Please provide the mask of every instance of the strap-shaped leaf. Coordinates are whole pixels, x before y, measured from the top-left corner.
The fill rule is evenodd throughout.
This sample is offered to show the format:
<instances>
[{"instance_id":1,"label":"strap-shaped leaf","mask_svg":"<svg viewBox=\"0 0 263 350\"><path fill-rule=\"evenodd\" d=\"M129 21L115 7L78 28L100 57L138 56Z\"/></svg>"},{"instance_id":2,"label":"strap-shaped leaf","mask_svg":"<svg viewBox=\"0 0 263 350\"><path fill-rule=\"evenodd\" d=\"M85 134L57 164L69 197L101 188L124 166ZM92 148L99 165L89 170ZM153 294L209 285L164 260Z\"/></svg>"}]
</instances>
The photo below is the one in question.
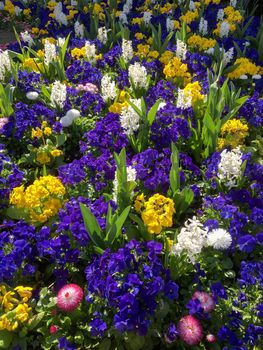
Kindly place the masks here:
<instances>
[{"instance_id":1,"label":"strap-shaped leaf","mask_svg":"<svg viewBox=\"0 0 263 350\"><path fill-rule=\"evenodd\" d=\"M148 113L147 118L149 125L152 125L153 121L155 120L156 114L158 110L159 106L162 101L162 99L158 99L155 103L150 109Z\"/></svg>"},{"instance_id":2,"label":"strap-shaped leaf","mask_svg":"<svg viewBox=\"0 0 263 350\"><path fill-rule=\"evenodd\" d=\"M102 238L101 230L96 218L91 212L87 206L86 206L82 203L80 203L80 207L86 229L91 239L94 243L96 245L99 247L103 247L104 245L103 236Z\"/></svg>"},{"instance_id":3,"label":"strap-shaped leaf","mask_svg":"<svg viewBox=\"0 0 263 350\"><path fill-rule=\"evenodd\" d=\"M172 190L173 193L175 193L179 190L180 186L179 164L179 153L174 143L172 143L171 148L172 146L171 162L172 164L169 176L170 180L170 186Z\"/></svg>"}]
</instances>

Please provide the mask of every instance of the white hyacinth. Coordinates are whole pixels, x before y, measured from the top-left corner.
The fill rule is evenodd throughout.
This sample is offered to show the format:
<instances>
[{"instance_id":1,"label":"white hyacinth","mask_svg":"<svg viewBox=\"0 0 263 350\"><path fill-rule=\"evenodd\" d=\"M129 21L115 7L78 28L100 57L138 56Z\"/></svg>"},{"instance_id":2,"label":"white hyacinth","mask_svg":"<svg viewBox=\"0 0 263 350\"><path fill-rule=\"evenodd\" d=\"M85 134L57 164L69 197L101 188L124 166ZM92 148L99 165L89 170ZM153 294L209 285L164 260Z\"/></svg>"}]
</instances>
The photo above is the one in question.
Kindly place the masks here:
<instances>
[{"instance_id":1,"label":"white hyacinth","mask_svg":"<svg viewBox=\"0 0 263 350\"><path fill-rule=\"evenodd\" d=\"M195 11L196 9L196 7L194 1L191 0L189 4L189 10L191 11Z\"/></svg>"},{"instance_id":2,"label":"white hyacinth","mask_svg":"<svg viewBox=\"0 0 263 350\"><path fill-rule=\"evenodd\" d=\"M220 250L224 250L228 249L231 245L232 241L232 238L229 232L228 232L224 229L220 228L212 230L209 234L208 232L207 243L208 246L212 246L215 249Z\"/></svg>"},{"instance_id":3,"label":"white hyacinth","mask_svg":"<svg viewBox=\"0 0 263 350\"><path fill-rule=\"evenodd\" d=\"M263 77L259 74L256 74L252 76L252 79L258 80L262 78Z\"/></svg>"},{"instance_id":4,"label":"white hyacinth","mask_svg":"<svg viewBox=\"0 0 263 350\"><path fill-rule=\"evenodd\" d=\"M222 21L224 18L224 10L223 9L219 9L217 15L217 22Z\"/></svg>"},{"instance_id":5,"label":"white hyacinth","mask_svg":"<svg viewBox=\"0 0 263 350\"><path fill-rule=\"evenodd\" d=\"M129 166L126 168L127 174L127 180L128 182L132 182L136 181L136 169L131 166ZM113 183L113 201L117 203L118 186L117 173L117 169L115 172L115 177ZM133 192L132 193L133 195Z\"/></svg>"},{"instance_id":6,"label":"white hyacinth","mask_svg":"<svg viewBox=\"0 0 263 350\"><path fill-rule=\"evenodd\" d=\"M225 20L221 23L220 28L220 36L221 38L228 37L230 28L230 24Z\"/></svg>"},{"instance_id":7,"label":"white hyacinth","mask_svg":"<svg viewBox=\"0 0 263 350\"><path fill-rule=\"evenodd\" d=\"M4 10L5 5L4 2L0 1L0 10Z\"/></svg>"},{"instance_id":8,"label":"white hyacinth","mask_svg":"<svg viewBox=\"0 0 263 350\"><path fill-rule=\"evenodd\" d=\"M243 80L247 80L248 78L249 77L245 74L242 75L241 76L240 74L239 79Z\"/></svg>"},{"instance_id":9,"label":"white hyacinth","mask_svg":"<svg viewBox=\"0 0 263 350\"><path fill-rule=\"evenodd\" d=\"M85 42L85 46L86 56L87 58L90 63L95 63L96 61L96 49L95 44L90 44L90 42L88 41Z\"/></svg>"},{"instance_id":10,"label":"white hyacinth","mask_svg":"<svg viewBox=\"0 0 263 350\"><path fill-rule=\"evenodd\" d=\"M119 21L123 24L127 25L128 23L127 15L123 12L121 12L119 16Z\"/></svg>"},{"instance_id":11,"label":"white hyacinth","mask_svg":"<svg viewBox=\"0 0 263 350\"><path fill-rule=\"evenodd\" d=\"M199 30L200 34L204 36L207 35L208 31L208 24L207 20L206 20L202 17L201 17L199 25Z\"/></svg>"},{"instance_id":12,"label":"white hyacinth","mask_svg":"<svg viewBox=\"0 0 263 350\"><path fill-rule=\"evenodd\" d=\"M126 63L132 59L133 58L133 54L132 41L124 39L122 41L122 56L124 60Z\"/></svg>"},{"instance_id":13,"label":"white hyacinth","mask_svg":"<svg viewBox=\"0 0 263 350\"><path fill-rule=\"evenodd\" d=\"M224 65L226 65L231 62L234 56L234 49L233 47L231 48L227 51L224 51L223 61Z\"/></svg>"},{"instance_id":14,"label":"white hyacinth","mask_svg":"<svg viewBox=\"0 0 263 350\"><path fill-rule=\"evenodd\" d=\"M59 37L57 40L57 46L59 47L63 47L64 43L65 43L66 39L65 37Z\"/></svg>"},{"instance_id":15,"label":"white hyacinth","mask_svg":"<svg viewBox=\"0 0 263 350\"><path fill-rule=\"evenodd\" d=\"M151 20L152 14L149 12L144 12L143 16L143 20L146 25L149 25Z\"/></svg>"},{"instance_id":16,"label":"white hyacinth","mask_svg":"<svg viewBox=\"0 0 263 350\"><path fill-rule=\"evenodd\" d=\"M186 59L187 47L185 43L179 39L177 39L176 44L176 57L180 59L180 60L184 60Z\"/></svg>"},{"instance_id":17,"label":"white hyacinth","mask_svg":"<svg viewBox=\"0 0 263 350\"><path fill-rule=\"evenodd\" d=\"M31 35L28 31L26 31L21 33L20 33L22 41L26 43L30 48L34 43L34 41Z\"/></svg>"},{"instance_id":18,"label":"white hyacinth","mask_svg":"<svg viewBox=\"0 0 263 350\"><path fill-rule=\"evenodd\" d=\"M18 6L14 6L16 7L14 8L16 16L20 15L23 10Z\"/></svg>"},{"instance_id":19,"label":"white hyacinth","mask_svg":"<svg viewBox=\"0 0 263 350\"><path fill-rule=\"evenodd\" d=\"M238 0L230 0L230 7L231 5L234 9L236 7L237 1Z\"/></svg>"},{"instance_id":20,"label":"white hyacinth","mask_svg":"<svg viewBox=\"0 0 263 350\"><path fill-rule=\"evenodd\" d=\"M9 55L7 50L5 51L1 51L0 49L0 81L3 81L5 77L6 72L11 70L11 63Z\"/></svg>"},{"instance_id":21,"label":"white hyacinth","mask_svg":"<svg viewBox=\"0 0 263 350\"><path fill-rule=\"evenodd\" d=\"M178 94L176 107L178 108L185 109L190 108L192 105L192 97L190 91L184 91L184 89L182 89L178 88Z\"/></svg>"},{"instance_id":22,"label":"white hyacinth","mask_svg":"<svg viewBox=\"0 0 263 350\"><path fill-rule=\"evenodd\" d=\"M129 105L128 108L123 108L120 117L120 121L121 125L124 130L124 132L127 136L131 136L139 129L139 125L140 117L136 111L135 111L131 105ZM131 99L131 101L137 108L141 109L141 100L139 99Z\"/></svg>"},{"instance_id":23,"label":"white hyacinth","mask_svg":"<svg viewBox=\"0 0 263 350\"><path fill-rule=\"evenodd\" d=\"M242 168L241 170L242 162L242 152L241 152L239 147L238 147L230 151L224 149L221 153L221 159L218 165L218 177L220 182L224 183L227 188L232 188L237 186L237 180L241 177L242 173Z\"/></svg>"},{"instance_id":24,"label":"white hyacinth","mask_svg":"<svg viewBox=\"0 0 263 350\"><path fill-rule=\"evenodd\" d=\"M47 40L45 40L44 47L44 61L45 65L49 65L52 61L56 59L57 56L56 51L56 46L52 43L51 43Z\"/></svg>"},{"instance_id":25,"label":"white hyacinth","mask_svg":"<svg viewBox=\"0 0 263 350\"><path fill-rule=\"evenodd\" d=\"M105 101L109 99L110 100L114 100L117 95L117 90L115 82L114 82L110 76L111 75L105 74L107 75L104 75L101 81L101 94L104 100Z\"/></svg>"},{"instance_id":26,"label":"white hyacinth","mask_svg":"<svg viewBox=\"0 0 263 350\"><path fill-rule=\"evenodd\" d=\"M77 21L76 21L74 25L75 36L81 38L85 37L84 36L84 25L82 24Z\"/></svg>"},{"instance_id":27,"label":"white hyacinth","mask_svg":"<svg viewBox=\"0 0 263 350\"><path fill-rule=\"evenodd\" d=\"M166 26L167 32L170 32L174 30L174 21L168 17L167 16L166 22Z\"/></svg>"},{"instance_id":28,"label":"white hyacinth","mask_svg":"<svg viewBox=\"0 0 263 350\"><path fill-rule=\"evenodd\" d=\"M106 43L108 39L108 31L105 26L103 27L98 28L98 39L99 39L101 43L106 44Z\"/></svg>"},{"instance_id":29,"label":"white hyacinth","mask_svg":"<svg viewBox=\"0 0 263 350\"><path fill-rule=\"evenodd\" d=\"M66 85L60 82L60 81L56 81L52 84L51 93L51 97L50 95L51 101L51 105L54 107L58 106L57 105L61 108L63 108L67 93L66 92Z\"/></svg>"},{"instance_id":30,"label":"white hyacinth","mask_svg":"<svg viewBox=\"0 0 263 350\"><path fill-rule=\"evenodd\" d=\"M133 63L135 64L129 66L128 71L128 73L130 81L132 81L136 89L137 88L146 88L147 80L147 69L138 62Z\"/></svg>"},{"instance_id":31,"label":"white hyacinth","mask_svg":"<svg viewBox=\"0 0 263 350\"><path fill-rule=\"evenodd\" d=\"M55 7L53 12L56 20L59 24L67 25L68 23L67 17L66 14L63 13L62 7L62 3L60 1Z\"/></svg>"},{"instance_id":32,"label":"white hyacinth","mask_svg":"<svg viewBox=\"0 0 263 350\"><path fill-rule=\"evenodd\" d=\"M206 244L208 231L199 220L195 217L191 218L184 225L177 237L177 242L172 248L172 254L178 256L185 252L192 263L195 263L195 256L201 253L202 249Z\"/></svg>"},{"instance_id":33,"label":"white hyacinth","mask_svg":"<svg viewBox=\"0 0 263 350\"><path fill-rule=\"evenodd\" d=\"M125 14L129 14L129 13L132 8L133 1L131 0L127 0L123 7L123 11Z\"/></svg>"}]
</instances>

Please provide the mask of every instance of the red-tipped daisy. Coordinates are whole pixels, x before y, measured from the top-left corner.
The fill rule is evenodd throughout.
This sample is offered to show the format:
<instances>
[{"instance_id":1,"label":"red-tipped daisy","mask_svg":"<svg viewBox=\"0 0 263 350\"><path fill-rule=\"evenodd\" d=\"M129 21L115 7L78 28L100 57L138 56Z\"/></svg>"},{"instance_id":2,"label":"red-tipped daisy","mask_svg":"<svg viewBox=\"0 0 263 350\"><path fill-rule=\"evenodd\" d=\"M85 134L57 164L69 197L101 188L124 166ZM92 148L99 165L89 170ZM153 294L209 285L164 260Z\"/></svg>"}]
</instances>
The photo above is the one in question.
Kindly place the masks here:
<instances>
[{"instance_id":1,"label":"red-tipped daisy","mask_svg":"<svg viewBox=\"0 0 263 350\"><path fill-rule=\"evenodd\" d=\"M190 315L187 315L182 318L179 322L177 327L179 334L180 337L186 344L191 345L197 345L201 340L203 335L203 331L202 326L199 320L194 317Z\"/></svg>"},{"instance_id":2,"label":"red-tipped daisy","mask_svg":"<svg viewBox=\"0 0 263 350\"><path fill-rule=\"evenodd\" d=\"M211 295L205 292L199 291L197 291L193 294L192 299L197 299L199 300L204 311L204 312L208 313L214 310L215 307L215 303Z\"/></svg>"},{"instance_id":3,"label":"red-tipped daisy","mask_svg":"<svg viewBox=\"0 0 263 350\"><path fill-rule=\"evenodd\" d=\"M69 284L64 286L59 290L59 291L56 298L58 308L62 310L62 311L69 312L75 310L80 304L82 300L83 296L83 291L81 287L75 284Z\"/></svg>"},{"instance_id":4,"label":"red-tipped daisy","mask_svg":"<svg viewBox=\"0 0 263 350\"><path fill-rule=\"evenodd\" d=\"M216 342L216 336L212 334L208 334L207 336L206 334L206 339L209 343L213 343Z\"/></svg>"},{"instance_id":5,"label":"red-tipped daisy","mask_svg":"<svg viewBox=\"0 0 263 350\"><path fill-rule=\"evenodd\" d=\"M54 334L58 331L59 327L56 325L51 325L49 329L50 334Z\"/></svg>"}]
</instances>

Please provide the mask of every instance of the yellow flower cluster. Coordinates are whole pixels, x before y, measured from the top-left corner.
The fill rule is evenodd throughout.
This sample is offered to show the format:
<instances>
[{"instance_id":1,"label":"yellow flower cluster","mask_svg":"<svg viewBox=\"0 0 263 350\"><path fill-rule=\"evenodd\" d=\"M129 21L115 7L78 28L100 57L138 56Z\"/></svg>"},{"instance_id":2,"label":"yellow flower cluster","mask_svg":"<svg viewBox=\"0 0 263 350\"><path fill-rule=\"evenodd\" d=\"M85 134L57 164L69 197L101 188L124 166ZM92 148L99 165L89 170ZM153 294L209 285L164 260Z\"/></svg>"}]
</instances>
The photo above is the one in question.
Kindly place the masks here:
<instances>
[{"instance_id":1,"label":"yellow flower cluster","mask_svg":"<svg viewBox=\"0 0 263 350\"><path fill-rule=\"evenodd\" d=\"M229 30L231 33L235 31L236 29L236 24L241 22L243 19L243 18L239 11L234 9L232 6L229 6L224 9L225 17L224 21L227 21L229 24ZM217 27L214 31L214 34L219 36L220 34L222 21L217 23Z\"/></svg>"},{"instance_id":2,"label":"yellow flower cluster","mask_svg":"<svg viewBox=\"0 0 263 350\"><path fill-rule=\"evenodd\" d=\"M39 179L35 180L33 184L29 186L25 189L23 185L18 187L15 187L10 194L10 204L15 205L16 207L24 209L28 211L30 218L33 222L46 222L50 218L56 215L62 206L64 201L63 197L65 194L65 188L61 182L58 178L50 175L44 176Z\"/></svg>"},{"instance_id":3,"label":"yellow flower cluster","mask_svg":"<svg viewBox=\"0 0 263 350\"><path fill-rule=\"evenodd\" d=\"M188 45L191 47L196 48L202 51L204 51L210 48L213 48L216 44L216 40L212 39L209 39L196 34L193 34L187 41Z\"/></svg>"},{"instance_id":4,"label":"yellow flower cluster","mask_svg":"<svg viewBox=\"0 0 263 350\"><path fill-rule=\"evenodd\" d=\"M184 15L180 16L180 19L181 21L186 23L187 24L191 24L194 20L198 18L199 14L198 16L198 11L196 10L194 11L187 11Z\"/></svg>"},{"instance_id":5,"label":"yellow flower cluster","mask_svg":"<svg viewBox=\"0 0 263 350\"><path fill-rule=\"evenodd\" d=\"M146 45L140 44L138 44L137 47L137 52L136 54L142 58L147 58L149 60L157 58L159 55L158 51L154 50L150 50L150 45L144 44Z\"/></svg>"},{"instance_id":6,"label":"yellow flower cluster","mask_svg":"<svg viewBox=\"0 0 263 350\"><path fill-rule=\"evenodd\" d=\"M18 286L12 290L8 291L7 290L5 285L0 285L0 302L1 308L4 313L0 317L0 330L15 331L18 327L20 323L25 323L29 318L29 314L31 310L27 303L32 295L32 288L30 287Z\"/></svg>"},{"instance_id":7,"label":"yellow flower cluster","mask_svg":"<svg viewBox=\"0 0 263 350\"><path fill-rule=\"evenodd\" d=\"M236 79L240 78L240 76L249 74L250 75L252 76L258 74L260 71L260 67L255 65L252 61L247 58L244 58L242 57L235 60L234 65L239 65L235 70L227 74L230 79Z\"/></svg>"},{"instance_id":8,"label":"yellow flower cluster","mask_svg":"<svg viewBox=\"0 0 263 350\"><path fill-rule=\"evenodd\" d=\"M121 91L118 96L117 101L116 101L109 107L109 111L113 113L120 114L122 114L121 113L123 109L127 109L129 105L127 101L130 97L128 93L125 91Z\"/></svg>"},{"instance_id":9,"label":"yellow flower cluster","mask_svg":"<svg viewBox=\"0 0 263 350\"><path fill-rule=\"evenodd\" d=\"M147 227L149 233L154 233L159 234L164 227L171 227L173 223L173 214L175 213L175 209L173 200L157 193L150 197L148 201L144 201L144 195L139 195L136 199L134 205L136 211L141 213L142 220Z\"/></svg>"},{"instance_id":10,"label":"yellow flower cluster","mask_svg":"<svg viewBox=\"0 0 263 350\"><path fill-rule=\"evenodd\" d=\"M188 67L187 64L182 63L180 59L176 57L175 56L172 60L165 65L163 72L164 73L166 78L173 79L175 80L178 85L181 85L186 86L191 80L191 75L188 71Z\"/></svg>"},{"instance_id":11,"label":"yellow flower cluster","mask_svg":"<svg viewBox=\"0 0 263 350\"><path fill-rule=\"evenodd\" d=\"M186 86L183 90L185 96L191 96L191 100L193 106L195 104L199 101L201 101L204 99L205 95L203 95L200 93L201 89L201 87L198 81L197 81L193 83L188 83Z\"/></svg>"},{"instance_id":12,"label":"yellow flower cluster","mask_svg":"<svg viewBox=\"0 0 263 350\"><path fill-rule=\"evenodd\" d=\"M74 58L79 59L85 56L86 54L86 50L85 46L81 48L75 48L72 50L71 51L71 56Z\"/></svg>"},{"instance_id":13,"label":"yellow flower cluster","mask_svg":"<svg viewBox=\"0 0 263 350\"><path fill-rule=\"evenodd\" d=\"M5 2L4 10L8 12L10 15L15 16L16 12L15 11L15 7L13 3L11 2L13 1L7 0Z\"/></svg>"},{"instance_id":14,"label":"yellow flower cluster","mask_svg":"<svg viewBox=\"0 0 263 350\"><path fill-rule=\"evenodd\" d=\"M42 63L37 60L38 59L32 58L26 58L23 63L23 67L31 71L38 72L36 73L42 72L44 68Z\"/></svg>"},{"instance_id":15,"label":"yellow flower cluster","mask_svg":"<svg viewBox=\"0 0 263 350\"><path fill-rule=\"evenodd\" d=\"M167 65L171 60L174 56L174 53L168 50L164 52L161 56L159 60L159 61L165 65Z\"/></svg>"},{"instance_id":16,"label":"yellow flower cluster","mask_svg":"<svg viewBox=\"0 0 263 350\"><path fill-rule=\"evenodd\" d=\"M221 138L219 138L218 143L218 148L221 149L225 147L230 146L231 148L235 148L238 146L243 144L245 138L248 134L248 126L246 123L242 123L239 119L234 118L226 122L221 129Z\"/></svg>"},{"instance_id":17,"label":"yellow flower cluster","mask_svg":"<svg viewBox=\"0 0 263 350\"><path fill-rule=\"evenodd\" d=\"M47 125L49 124L45 121L43 122L42 123L41 128L37 127L32 129L31 136L33 138L41 139L42 137L43 142L43 146L35 149L34 150L36 153L36 158L37 162L41 164L41 165L51 163L52 159L60 156L64 153L62 151L56 148L56 147L49 143L47 144L45 140L44 136L48 136L47 137L52 135L52 129Z\"/></svg>"}]
</instances>

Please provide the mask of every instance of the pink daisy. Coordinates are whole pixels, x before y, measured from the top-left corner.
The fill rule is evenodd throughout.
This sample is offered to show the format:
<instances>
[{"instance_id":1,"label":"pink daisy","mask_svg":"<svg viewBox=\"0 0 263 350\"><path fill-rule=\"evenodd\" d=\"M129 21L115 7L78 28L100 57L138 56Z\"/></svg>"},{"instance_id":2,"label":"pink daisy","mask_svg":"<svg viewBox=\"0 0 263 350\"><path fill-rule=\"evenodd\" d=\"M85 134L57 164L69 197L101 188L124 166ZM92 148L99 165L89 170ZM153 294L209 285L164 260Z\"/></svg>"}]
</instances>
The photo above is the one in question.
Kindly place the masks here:
<instances>
[{"instance_id":1,"label":"pink daisy","mask_svg":"<svg viewBox=\"0 0 263 350\"><path fill-rule=\"evenodd\" d=\"M204 311L204 312L208 313L214 310L215 307L215 303L211 295L205 292L199 291L197 291L193 294L192 299L197 299L199 300Z\"/></svg>"},{"instance_id":2,"label":"pink daisy","mask_svg":"<svg viewBox=\"0 0 263 350\"><path fill-rule=\"evenodd\" d=\"M56 298L57 300L57 307L63 311L69 312L75 310L80 304L82 300L83 296L83 291L81 287L75 284L70 284L63 286L59 291Z\"/></svg>"},{"instance_id":3,"label":"pink daisy","mask_svg":"<svg viewBox=\"0 0 263 350\"><path fill-rule=\"evenodd\" d=\"M200 341L201 340L203 335L203 331L202 326L199 320L194 317L190 315L187 315L182 318L179 322L177 327L179 334L180 337L186 344L191 345L197 345Z\"/></svg>"},{"instance_id":4,"label":"pink daisy","mask_svg":"<svg viewBox=\"0 0 263 350\"><path fill-rule=\"evenodd\" d=\"M216 340L216 336L212 334L208 334L207 336L206 334L206 340L210 343L214 343Z\"/></svg>"}]
</instances>

